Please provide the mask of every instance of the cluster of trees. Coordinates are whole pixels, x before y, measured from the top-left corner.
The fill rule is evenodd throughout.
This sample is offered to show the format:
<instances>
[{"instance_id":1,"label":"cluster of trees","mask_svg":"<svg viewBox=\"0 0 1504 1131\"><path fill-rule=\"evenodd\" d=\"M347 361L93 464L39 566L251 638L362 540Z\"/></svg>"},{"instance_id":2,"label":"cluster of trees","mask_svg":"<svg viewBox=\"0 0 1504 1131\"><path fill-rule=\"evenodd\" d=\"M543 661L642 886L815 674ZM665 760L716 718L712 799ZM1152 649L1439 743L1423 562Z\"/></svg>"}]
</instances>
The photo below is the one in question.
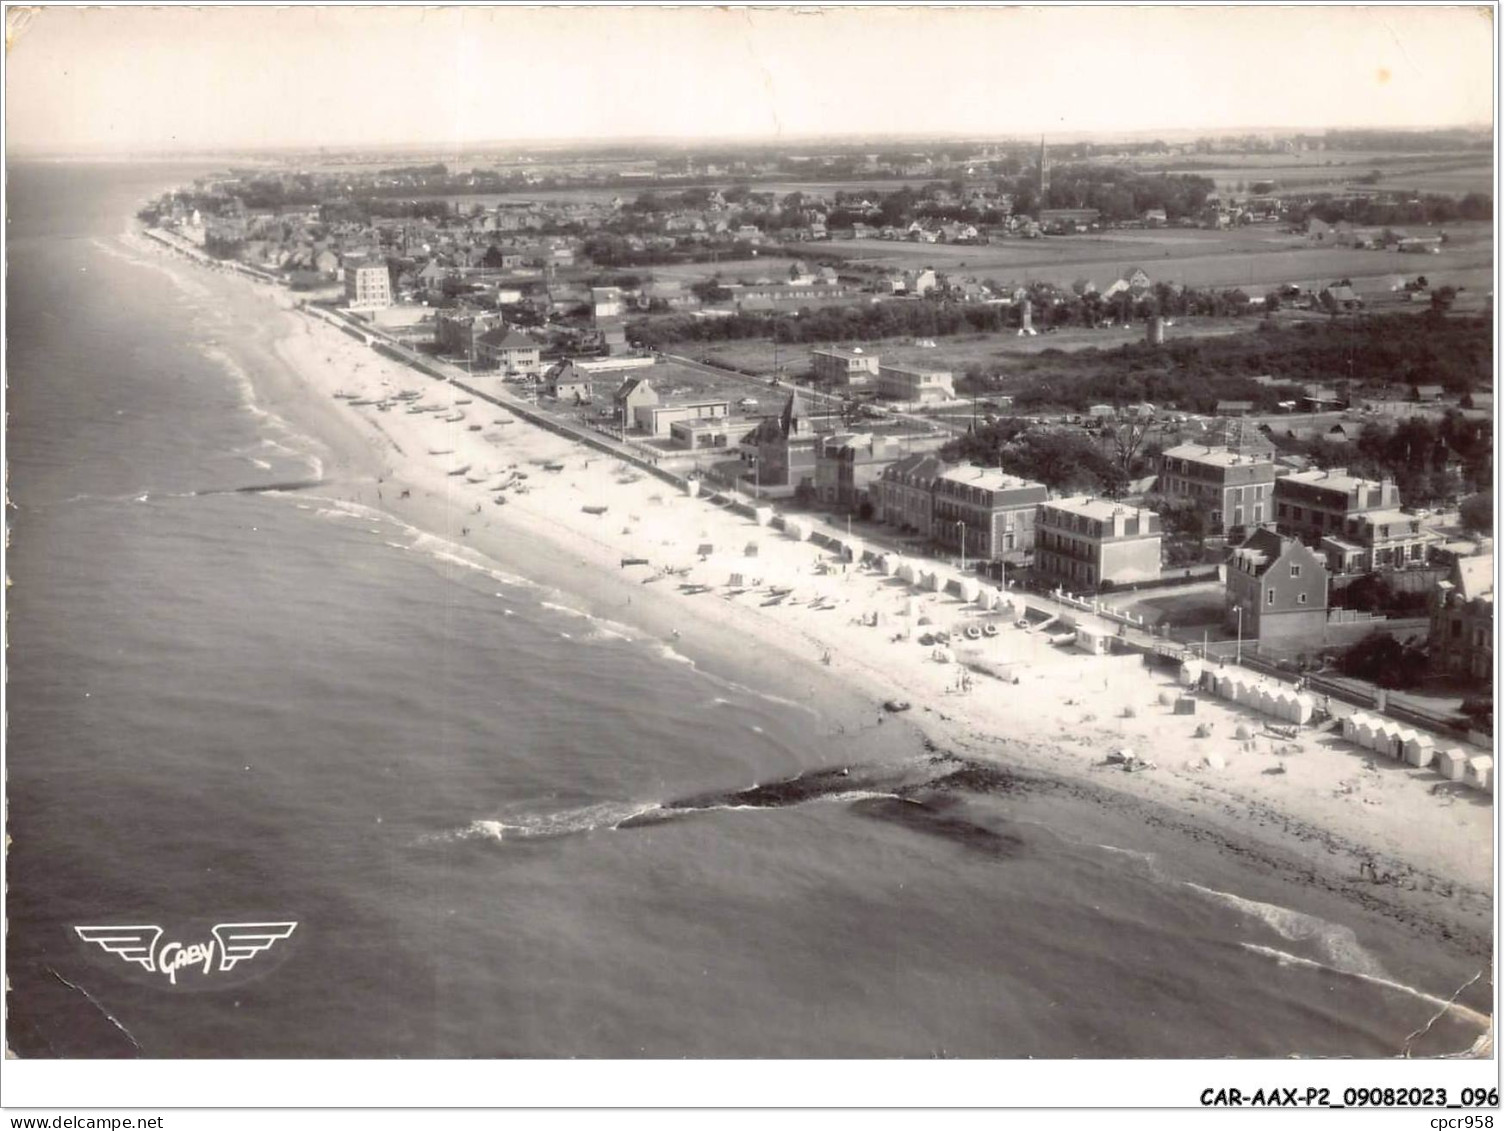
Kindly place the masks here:
<instances>
[{"instance_id":1,"label":"cluster of trees","mask_svg":"<svg viewBox=\"0 0 1504 1131\"><path fill-rule=\"evenodd\" d=\"M1415 687L1424 680L1427 670L1427 657L1424 650L1413 645L1404 644L1383 631L1375 631L1350 647L1339 657L1337 666L1343 674L1375 683L1384 688L1399 689Z\"/></svg>"},{"instance_id":2,"label":"cluster of trees","mask_svg":"<svg viewBox=\"0 0 1504 1131\"><path fill-rule=\"evenodd\" d=\"M1323 198L1288 204L1287 218L1296 225L1313 216L1332 224L1344 220L1362 226L1372 226L1445 223L1460 220L1489 220L1493 214L1492 198L1488 194L1473 192L1459 198L1436 194L1361 197Z\"/></svg>"},{"instance_id":3,"label":"cluster of trees","mask_svg":"<svg viewBox=\"0 0 1504 1131\"><path fill-rule=\"evenodd\" d=\"M1169 220L1193 216L1201 211L1217 187L1212 179L1194 174L1169 174L1147 175L1135 170L1113 165L1073 165L1051 168L1048 193L1041 200L1037 190L1037 173L1028 170L1011 181L1015 212L1033 215L1041 208L1095 208L1101 212L1103 220L1114 222L1139 218L1146 210L1163 209Z\"/></svg>"},{"instance_id":4,"label":"cluster of trees","mask_svg":"<svg viewBox=\"0 0 1504 1131\"><path fill-rule=\"evenodd\" d=\"M1057 494L1088 493L1119 497L1126 492L1128 477L1122 466L1086 435L1073 431L1043 431L1029 428L1024 422L1012 418L988 423L950 442L939 452L943 459L959 462L969 461L989 467L1001 467L1008 472L1044 484Z\"/></svg>"},{"instance_id":5,"label":"cluster of trees","mask_svg":"<svg viewBox=\"0 0 1504 1131\"><path fill-rule=\"evenodd\" d=\"M863 305L826 306L786 315L737 315L725 318L705 319L683 314L628 323L628 336L652 348L682 341L718 341L765 337L788 344L867 340L904 336L931 337L1009 329L1017 315L1004 307L979 303L880 302Z\"/></svg>"},{"instance_id":6,"label":"cluster of trees","mask_svg":"<svg viewBox=\"0 0 1504 1131\"><path fill-rule=\"evenodd\" d=\"M1465 487L1481 488L1491 483L1493 466L1493 431L1491 422L1470 420L1455 411L1438 420L1416 417L1393 423L1380 420L1368 424L1356 441L1337 444L1321 439L1300 446L1318 467L1344 466L1353 474L1368 478L1393 477L1406 503L1423 506L1456 499ZM1460 475L1452 466L1460 463Z\"/></svg>"},{"instance_id":7,"label":"cluster of trees","mask_svg":"<svg viewBox=\"0 0 1504 1131\"><path fill-rule=\"evenodd\" d=\"M1403 618L1425 617L1428 607L1428 595L1425 591L1400 589L1392 585L1382 573L1370 573L1333 592L1333 603L1348 609L1378 613Z\"/></svg>"},{"instance_id":8,"label":"cluster of trees","mask_svg":"<svg viewBox=\"0 0 1504 1131\"><path fill-rule=\"evenodd\" d=\"M1492 368L1492 326L1486 317L1456 317L1428 321L1422 334L1413 315L1370 316L1339 324L1302 322L1290 327L1260 322L1260 333L1171 341L1157 348L1138 341L1104 351L1089 349L1069 353L1053 351L1005 362L995 374L977 379L980 389L1012 392L1015 406L1026 411L1053 409L1082 412L1093 403L1125 405L1144 401L1207 413L1222 399L1249 400L1260 410L1274 411L1280 401L1299 398L1301 383L1333 384L1340 396L1368 381L1385 384L1436 384L1460 394L1489 381ZM1288 384L1267 386L1252 381L1256 375L1279 374Z\"/></svg>"}]
</instances>

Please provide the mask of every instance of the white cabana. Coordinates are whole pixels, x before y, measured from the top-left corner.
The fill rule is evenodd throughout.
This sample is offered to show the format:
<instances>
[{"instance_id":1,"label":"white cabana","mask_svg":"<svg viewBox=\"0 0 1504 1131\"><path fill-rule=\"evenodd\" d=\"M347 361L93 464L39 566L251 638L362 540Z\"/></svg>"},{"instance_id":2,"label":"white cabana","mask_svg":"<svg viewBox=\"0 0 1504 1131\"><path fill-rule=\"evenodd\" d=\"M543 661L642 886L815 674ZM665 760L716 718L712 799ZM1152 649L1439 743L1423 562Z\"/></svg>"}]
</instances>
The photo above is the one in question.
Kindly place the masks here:
<instances>
[{"instance_id":1,"label":"white cabana","mask_svg":"<svg viewBox=\"0 0 1504 1131\"><path fill-rule=\"evenodd\" d=\"M768 506L759 506L754 509L754 516L756 523L760 527L764 527L768 526L774 513L773 508Z\"/></svg>"},{"instance_id":2,"label":"white cabana","mask_svg":"<svg viewBox=\"0 0 1504 1131\"><path fill-rule=\"evenodd\" d=\"M1370 718L1365 716L1362 721L1358 723L1354 733L1354 741L1360 746L1367 749L1374 749L1374 736L1378 729L1377 724Z\"/></svg>"},{"instance_id":3,"label":"white cabana","mask_svg":"<svg viewBox=\"0 0 1504 1131\"><path fill-rule=\"evenodd\" d=\"M1391 720L1386 720L1380 727L1380 733L1375 746L1376 751L1392 758L1403 759L1403 737L1407 728Z\"/></svg>"},{"instance_id":4,"label":"white cabana","mask_svg":"<svg viewBox=\"0 0 1504 1131\"><path fill-rule=\"evenodd\" d=\"M994 607L998 599L998 595L995 590L983 587L979 587L974 603L980 610L989 611Z\"/></svg>"},{"instance_id":5,"label":"white cabana","mask_svg":"<svg viewBox=\"0 0 1504 1131\"><path fill-rule=\"evenodd\" d=\"M1200 661L1188 660L1181 663L1178 680L1182 686L1195 687L1200 681L1203 668Z\"/></svg>"},{"instance_id":6,"label":"white cabana","mask_svg":"<svg viewBox=\"0 0 1504 1131\"><path fill-rule=\"evenodd\" d=\"M840 541L840 551L846 560L854 563L859 561L865 548L862 540L849 538Z\"/></svg>"},{"instance_id":7,"label":"white cabana","mask_svg":"<svg viewBox=\"0 0 1504 1131\"><path fill-rule=\"evenodd\" d=\"M690 479L685 482L685 491L687 496L691 498L697 497L700 491L700 480Z\"/></svg>"},{"instance_id":8,"label":"white cabana","mask_svg":"<svg viewBox=\"0 0 1504 1131\"><path fill-rule=\"evenodd\" d=\"M956 579L956 585L961 599L970 602L975 602L981 590L981 586L974 578L966 577Z\"/></svg>"},{"instance_id":9,"label":"white cabana","mask_svg":"<svg viewBox=\"0 0 1504 1131\"><path fill-rule=\"evenodd\" d=\"M1341 719L1340 723L1342 736L1346 741L1357 741L1356 731L1360 723L1364 720L1365 716L1359 713L1355 713Z\"/></svg>"},{"instance_id":10,"label":"white cabana","mask_svg":"<svg viewBox=\"0 0 1504 1131\"><path fill-rule=\"evenodd\" d=\"M786 521L785 530L789 537L801 542L808 540L812 530L806 521L796 518L791 518Z\"/></svg>"},{"instance_id":11,"label":"white cabana","mask_svg":"<svg viewBox=\"0 0 1504 1131\"><path fill-rule=\"evenodd\" d=\"M1255 691L1253 701L1258 710L1263 713L1273 715L1279 715L1278 703L1276 692L1266 684L1260 684Z\"/></svg>"},{"instance_id":12,"label":"white cabana","mask_svg":"<svg viewBox=\"0 0 1504 1131\"><path fill-rule=\"evenodd\" d=\"M1493 759L1488 755L1480 755L1472 758L1467 762L1464 777L1465 782L1470 786L1484 792L1492 793L1492 781Z\"/></svg>"},{"instance_id":13,"label":"white cabana","mask_svg":"<svg viewBox=\"0 0 1504 1131\"><path fill-rule=\"evenodd\" d=\"M876 560L877 569L886 576L893 576L902 560L895 555L885 553L878 556Z\"/></svg>"},{"instance_id":14,"label":"white cabana","mask_svg":"<svg viewBox=\"0 0 1504 1131\"><path fill-rule=\"evenodd\" d=\"M1074 644L1077 649L1093 655L1105 655L1110 649L1113 634L1106 627L1089 624L1078 624L1076 627Z\"/></svg>"},{"instance_id":15,"label":"white cabana","mask_svg":"<svg viewBox=\"0 0 1504 1131\"><path fill-rule=\"evenodd\" d=\"M1226 671L1215 674L1215 692L1219 697L1230 700L1234 697L1233 686L1233 676Z\"/></svg>"},{"instance_id":16,"label":"white cabana","mask_svg":"<svg viewBox=\"0 0 1504 1131\"><path fill-rule=\"evenodd\" d=\"M1314 699L1308 695L1300 693L1293 694L1292 711L1290 721L1303 725L1310 722L1315 712L1316 706Z\"/></svg>"},{"instance_id":17,"label":"white cabana","mask_svg":"<svg viewBox=\"0 0 1504 1131\"><path fill-rule=\"evenodd\" d=\"M1467 751L1458 747L1451 747L1437 751L1435 766L1438 772L1446 779L1455 781L1463 778L1469 758Z\"/></svg>"},{"instance_id":18,"label":"white cabana","mask_svg":"<svg viewBox=\"0 0 1504 1131\"><path fill-rule=\"evenodd\" d=\"M942 577L938 571L928 571L920 570L918 584L923 589L933 592L938 592L942 588L943 582Z\"/></svg>"},{"instance_id":19,"label":"white cabana","mask_svg":"<svg viewBox=\"0 0 1504 1131\"><path fill-rule=\"evenodd\" d=\"M1435 758L1435 742L1430 736L1416 732L1411 732L1411 737L1405 742L1404 760L1409 764L1416 767L1425 767L1431 765Z\"/></svg>"},{"instance_id":20,"label":"white cabana","mask_svg":"<svg viewBox=\"0 0 1504 1131\"><path fill-rule=\"evenodd\" d=\"M902 561L895 568L894 574L902 581L908 584L912 585L916 583L916 571L914 566L910 562Z\"/></svg>"},{"instance_id":21,"label":"white cabana","mask_svg":"<svg viewBox=\"0 0 1504 1131\"><path fill-rule=\"evenodd\" d=\"M1405 761L1405 752L1411 743L1418 737L1415 730L1407 728L1401 728L1394 737L1392 748L1388 752L1396 761Z\"/></svg>"}]
</instances>

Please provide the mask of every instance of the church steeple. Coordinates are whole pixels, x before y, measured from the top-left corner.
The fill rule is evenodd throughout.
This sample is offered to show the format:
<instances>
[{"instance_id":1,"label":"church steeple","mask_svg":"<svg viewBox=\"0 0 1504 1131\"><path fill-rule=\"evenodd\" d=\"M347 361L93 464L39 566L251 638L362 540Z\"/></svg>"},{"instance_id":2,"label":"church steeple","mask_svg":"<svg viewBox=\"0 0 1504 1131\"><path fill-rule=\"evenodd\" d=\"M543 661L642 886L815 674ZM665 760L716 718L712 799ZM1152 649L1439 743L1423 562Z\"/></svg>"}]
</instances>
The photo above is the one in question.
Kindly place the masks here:
<instances>
[{"instance_id":1,"label":"church steeple","mask_svg":"<svg viewBox=\"0 0 1504 1131\"><path fill-rule=\"evenodd\" d=\"M1039 151L1039 193L1042 207L1047 197L1049 186L1049 171L1047 150L1044 136L1042 133Z\"/></svg>"}]
</instances>

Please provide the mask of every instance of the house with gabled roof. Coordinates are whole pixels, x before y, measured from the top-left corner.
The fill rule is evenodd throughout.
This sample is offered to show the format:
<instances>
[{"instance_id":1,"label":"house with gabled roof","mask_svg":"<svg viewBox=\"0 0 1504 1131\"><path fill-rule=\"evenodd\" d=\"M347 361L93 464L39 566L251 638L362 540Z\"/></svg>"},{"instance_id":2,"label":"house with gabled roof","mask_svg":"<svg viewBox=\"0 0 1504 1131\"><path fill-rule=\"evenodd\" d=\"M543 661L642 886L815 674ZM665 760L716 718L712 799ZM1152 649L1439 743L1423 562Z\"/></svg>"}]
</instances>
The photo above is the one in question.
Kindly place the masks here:
<instances>
[{"instance_id":1,"label":"house with gabled roof","mask_svg":"<svg viewBox=\"0 0 1504 1131\"><path fill-rule=\"evenodd\" d=\"M1431 597L1429 651L1432 669L1484 685L1491 682L1493 673L1494 577L1492 553L1456 559L1447 579L1437 583Z\"/></svg>"}]
</instances>

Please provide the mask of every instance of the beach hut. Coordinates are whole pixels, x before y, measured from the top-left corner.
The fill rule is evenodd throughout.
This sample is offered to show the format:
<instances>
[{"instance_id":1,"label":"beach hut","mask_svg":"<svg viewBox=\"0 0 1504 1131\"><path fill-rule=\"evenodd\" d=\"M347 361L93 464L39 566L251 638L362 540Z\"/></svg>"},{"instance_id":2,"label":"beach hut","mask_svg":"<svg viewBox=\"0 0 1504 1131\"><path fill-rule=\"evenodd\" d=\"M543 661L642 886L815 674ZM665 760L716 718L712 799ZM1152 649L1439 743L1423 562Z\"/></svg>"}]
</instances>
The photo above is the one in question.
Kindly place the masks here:
<instances>
[{"instance_id":1,"label":"beach hut","mask_svg":"<svg viewBox=\"0 0 1504 1131\"><path fill-rule=\"evenodd\" d=\"M811 528L805 520L794 518L786 520L785 531L790 537L801 542L809 540Z\"/></svg>"},{"instance_id":2,"label":"beach hut","mask_svg":"<svg viewBox=\"0 0 1504 1131\"><path fill-rule=\"evenodd\" d=\"M1464 777L1464 781L1470 786L1483 792L1492 793L1492 778L1493 760L1491 756L1485 755L1480 755L1472 758L1467 762Z\"/></svg>"},{"instance_id":3,"label":"beach hut","mask_svg":"<svg viewBox=\"0 0 1504 1131\"><path fill-rule=\"evenodd\" d=\"M759 506L754 509L754 517L757 525L761 527L765 527L769 525L774 513L773 508L768 506Z\"/></svg>"},{"instance_id":4,"label":"beach hut","mask_svg":"<svg viewBox=\"0 0 1504 1131\"><path fill-rule=\"evenodd\" d=\"M1182 661L1179 671L1178 679L1181 686L1193 687L1200 683L1203 668L1199 661L1191 660Z\"/></svg>"},{"instance_id":5,"label":"beach hut","mask_svg":"<svg viewBox=\"0 0 1504 1131\"><path fill-rule=\"evenodd\" d=\"M1407 729L1395 722L1387 720L1380 725L1375 744L1376 752L1398 760L1403 758L1403 737Z\"/></svg>"},{"instance_id":6,"label":"beach hut","mask_svg":"<svg viewBox=\"0 0 1504 1131\"><path fill-rule=\"evenodd\" d=\"M1356 712L1342 719L1342 732L1343 738L1351 742L1361 745L1362 740L1359 734L1359 729L1371 717L1361 712Z\"/></svg>"},{"instance_id":7,"label":"beach hut","mask_svg":"<svg viewBox=\"0 0 1504 1131\"><path fill-rule=\"evenodd\" d=\"M885 576L892 576L896 570L899 560L895 555L883 553L877 556L874 563L878 571Z\"/></svg>"},{"instance_id":8,"label":"beach hut","mask_svg":"<svg viewBox=\"0 0 1504 1131\"><path fill-rule=\"evenodd\" d=\"M1314 715L1316 707L1315 701L1311 696L1301 693L1295 693L1292 697L1292 710L1289 720L1302 726L1309 723Z\"/></svg>"},{"instance_id":9,"label":"beach hut","mask_svg":"<svg viewBox=\"0 0 1504 1131\"><path fill-rule=\"evenodd\" d=\"M1260 684L1255 690L1252 704L1262 713L1272 715L1279 715L1277 692L1266 684Z\"/></svg>"},{"instance_id":10,"label":"beach hut","mask_svg":"<svg viewBox=\"0 0 1504 1131\"><path fill-rule=\"evenodd\" d=\"M1416 732L1411 732L1411 737L1405 742L1404 760L1410 765L1421 768L1431 765L1435 757L1435 742L1430 736Z\"/></svg>"},{"instance_id":11,"label":"beach hut","mask_svg":"<svg viewBox=\"0 0 1504 1131\"><path fill-rule=\"evenodd\" d=\"M925 571L921 570L919 576L918 586L927 591L938 592L942 589L943 582L942 577L938 571Z\"/></svg>"},{"instance_id":12,"label":"beach hut","mask_svg":"<svg viewBox=\"0 0 1504 1131\"><path fill-rule=\"evenodd\" d=\"M687 496L691 498L698 497L700 490L700 482L696 479L690 479L685 481L685 491Z\"/></svg>"},{"instance_id":13,"label":"beach hut","mask_svg":"<svg viewBox=\"0 0 1504 1131\"><path fill-rule=\"evenodd\" d=\"M1215 693L1221 698L1229 700L1234 699L1233 682L1233 674L1222 670L1215 675Z\"/></svg>"},{"instance_id":14,"label":"beach hut","mask_svg":"<svg viewBox=\"0 0 1504 1131\"><path fill-rule=\"evenodd\" d=\"M1455 781L1463 779L1469 755L1464 749L1457 747L1450 747L1438 751L1435 760L1435 769L1446 779Z\"/></svg>"},{"instance_id":15,"label":"beach hut","mask_svg":"<svg viewBox=\"0 0 1504 1131\"><path fill-rule=\"evenodd\" d=\"M1356 726L1352 740L1358 745L1366 749L1372 749L1374 745L1374 736L1378 728L1374 720L1366 716Z\"/></svg>"},{"instance_id":16,"label":"beach hut","mask_svg":"<svg viewBox=\"0 0 1504 1131\"><path fill-rule=\"evenodd\" d=\"M864 548L861 540L848 538L840 543L840 552L845 560L854 563L860 561Z\"/></svg>"},{"instance_id":17,"label":"beach hut","mask_svg":"<svg viewBox=\"0 0 1504 1131\"><path fill-rule=\"evenodd\" d=\"M908 562L900 562L895 569L895 575L902 581L911 585L916 584L916 571L914 566Z\"/></svg>"},{"instance_id":18,"label":"beach hut","mask_svg":"<svg viewBox=\"0 0 1504 1131\"><path fill-rule=\"evenodd\" d=\"M1414 742L1418 736L1415 730L1407 728L1400 728L1398 732L1394 737L1392 748L1388 751L1389 755L1397 761L1405 762L1405 753L1410 744Z\"/></svg>"},{"instance_id":19,"label":"beach hut","mask_svg":"<svg viewBox=\"0 0 1504 1131\"><path fill-rule=\"evenodd\" d=\"M969 577L961 577L956 580L956 586L961 599L968 602L975 602L982 586L974 579Z\"/></svg>"}]
</instances>

